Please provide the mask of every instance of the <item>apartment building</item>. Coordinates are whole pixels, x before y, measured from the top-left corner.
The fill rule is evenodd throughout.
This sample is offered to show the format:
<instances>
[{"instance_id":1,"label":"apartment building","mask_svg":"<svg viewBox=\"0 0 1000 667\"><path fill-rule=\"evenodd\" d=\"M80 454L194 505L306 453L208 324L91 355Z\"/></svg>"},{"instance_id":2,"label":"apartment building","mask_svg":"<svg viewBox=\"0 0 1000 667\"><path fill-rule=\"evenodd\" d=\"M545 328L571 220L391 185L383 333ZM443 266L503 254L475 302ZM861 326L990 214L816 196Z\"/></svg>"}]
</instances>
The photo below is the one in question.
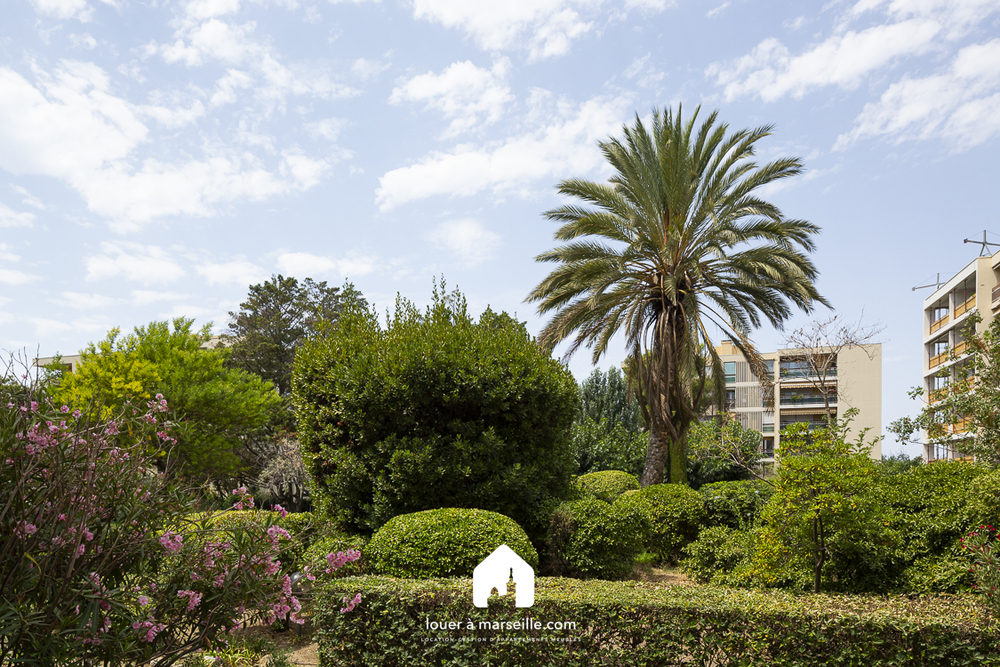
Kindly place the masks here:
<instances>
[{"instance_id":1,"label":"apartment building","mask_svg":"<svg viewBox=\"0 0 1000 667\"><path fill-rule=\"evenodd\" d=\"M963 335L964 324L972 314L978 312L983 320L976 327L976 333L982 332L1000 311L1000 251L993 255L977 257L948 281L940 286L923 302L923 386L928 402L932 405L947 396L949 385L957 378L963 376L971 359L968 355L968 344ZM960 444L969 438L967 421L960 420L943 427L950 441L933 443L925 432L924 458L926 462L941 459L966 459ZM969 377L966 382L975 382L975 377Z\"/></svg>"},{"instance_id":2,"label":"apartment building","mask_svg":"<svg viewBox=\"0 0 1000 667\"><path fill-rule=\"evenodd\" d=\"M767 366L771 388L767 390L752 373L749 365L730 340L724 340L716 349L723 362L726 384L725 409L739 420L744 427L762 433L764 463L773 463L775 451L780 449L780 434L782 429L799 422L805 422L810 429L825 426L828 409L833 417L841 416L851 407L857 408L860 412L851 422L849 436L854 437L867 427L869 440L881 435L881 374L882 360L881 343L840 348L839 352L829 348L809 349L783 349L761 355ZM871 458L881 459L881 445L879 441L871 450Z\"/></svg>"}]
</instances>

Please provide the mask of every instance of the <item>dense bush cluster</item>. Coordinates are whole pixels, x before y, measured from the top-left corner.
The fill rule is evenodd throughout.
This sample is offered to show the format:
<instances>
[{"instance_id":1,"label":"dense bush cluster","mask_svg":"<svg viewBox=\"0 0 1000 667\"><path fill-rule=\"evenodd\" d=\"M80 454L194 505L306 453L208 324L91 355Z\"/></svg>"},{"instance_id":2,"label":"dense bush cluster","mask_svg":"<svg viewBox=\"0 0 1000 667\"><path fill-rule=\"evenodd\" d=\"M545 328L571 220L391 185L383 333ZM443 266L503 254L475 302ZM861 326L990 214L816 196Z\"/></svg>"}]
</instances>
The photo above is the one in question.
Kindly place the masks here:
<instances>
[{"instance_id":1,"label":"dense bush cluster","mask_svg":"<svg viewBox=\"0 0 1000 667\"><path fill-rule=\"evenodd\" d=\"M375 313L355 310L343 313L337 326L305 344L296 356L293 391L303 454L312 477L314 507L351 532L371 534L395 516L434 508L461 507L493 510L512 518L540 544L553 506L566 495L573 464L568 438L578 399L576 383L569 372L534 343L522 325L509 316L487 310L474 322L460 294L436 294L433 305L424 313L402 299L384 328Z\"/></svg>"},{"instance_id":2,"label":"dense bush cluster","mask_svg":"<svg viewBox=\"0 0 1000 667\"><path fill-rule=\"evenodd\" d=\"M538 568L538 555L524 531L510 518L493 512L471 509L445 508L396 516L378 530L364 549L364 556L373 573L402 577L437 577L470 576L475 566L502 544L506 544L534 568Z\"/></svg>"},{"instance_id":3,"label":"dense bush cluster","mask_svg":"<svg viewBox=\"0 0 1000 667\"><path fill-rule=\"evenodd\" d=\"M678 484L658 484L648 486L638 492L623 495L615 501L614 508L618 513L639 516L644 548L655 555L660 563L676 563L684 546L695 539L704 519L704 501L700 493L686 486Z\"/></svg>"},{"instance_id":4,"label":"dense bush cluster","mask_svg":"<svg viewBox=\"0 0 1000 667\"><path fill-rule=\"evenodd\" d=\"M585 578L616 579L623 578L632 572L634 560L642 545L641 539L644 532L643 517L638 513L619 508L596 498L586 498L561 504L552 516L547 541L547 568L552 574Z\"/></svg>"},{"instance_id":5,"label":"dense bush cluster","mask_svg":"<svg viewBox=\"0 0 1000 667\"><path fill-rule=\"evenodd\" d=\"M588 473L576 479L576 484L585 495L591 495L608 503L612 503L625 492L631 490L638 490L640 486L639 480L633 475L626 472L615 470L607 470L598 472Z\"/></svg>"}]
</instances>

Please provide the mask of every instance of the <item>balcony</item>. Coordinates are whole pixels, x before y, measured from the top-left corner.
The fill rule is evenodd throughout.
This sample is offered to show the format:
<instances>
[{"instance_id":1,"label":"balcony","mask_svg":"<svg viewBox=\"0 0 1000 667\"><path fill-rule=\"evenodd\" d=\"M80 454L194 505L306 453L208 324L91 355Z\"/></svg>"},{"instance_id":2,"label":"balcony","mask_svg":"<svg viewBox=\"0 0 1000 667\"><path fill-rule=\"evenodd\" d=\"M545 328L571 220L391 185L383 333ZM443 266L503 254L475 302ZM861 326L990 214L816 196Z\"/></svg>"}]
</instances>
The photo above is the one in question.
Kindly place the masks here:
<instances>
[{"instance_id":1,"label":"balcony","mask_svg":"<svg viewBox=\"0 0 1000 667\"><path fill-rule=\"evenodd\" d=\"M992 288L992 292L991 299L993 303L1000 301L1000 284Z\"/></svg>"},{"instance_id":2,"label":"balcony","mask_svg":"<svg viewBox=\"0 0 1000 667\"><path fill-rule=\"evenodd\" d=\"M933 334L945 326L949 320L949 316L946 312L941 318L931 323L929 333Z\"/></svg>"},{"instance_id":3,"label":"balcony","mask_svg":"<svg viewBox=\"0 0 1000 667\"><path fill-rule=\"evenodd\" d=\"M784 394L780 396L780 405L787 407L794 407L812 405L825 405L824 396L815 394ZM832 394L828 397L829 405L833 406L837 404L837 396Z\"/></svg>"},{"instance_id":4,"label":"balcony","mask_svg":"<svg viewBox=\"0 0 1000 667\"><path fill-rule=\"evenodd\" d=\"M969 344L967 341L963 341L954 346L953 350L956 357L966 353L969 348Z\"/></svg>"},{"instance_id":5,"label":"balcony","mask_svg":"<svg viewBox=\"0 0 1000 667\"><path fill-rule=\"evenodd\" d=\"M947 386L942 388L930 391L928 395L930 403L934 403L947 398L948 394L948 390Z\"/></svg>"},{"instance_id":6,"label":"balcony","mask_svg":"<svg viewBox=\"0 0 1000 667\"><path fill-rule=\"evenodd\" d=\"M768 424L764 424L762 427L762 433L774 433L775 427L776 426L772 423Z\"/></svg>"},{"instance_id":7,"label":"balcony","mask_svg":"<svg viewBox=\"0 0 1000 667\"><path fill-rule=\"evenodd\" d=\"M825 428L827 424L826 420L818 421L786 421L784 420L779 424L782 431L795 424L806 424L809 431Z\"/></svg>"},{"instance_id":8,"label":"balcony","mask_svg":"<svg viewBox=\"0 0 1000 667\"><path fill-rule=\"evenodd\" d=\"M961 304L955 306L955 318L957 318L974 308L976 304L976 297L974 293Z\"/></svg>"},{"instance_id":9,"label":"balcony","mask_svg":"<svg viewBox=\"0 0 1000 667\"><path fill-rule=\"evenodd\" d=\"M782 379L793 379L803 378L820 377L819 372L806 368L780 368L778 376ZM826 370L826 377L837 377L837 368L834 367Z\"/></svg>"},{"instance_id":10,"label":"balcony","mask_svg":"<svg viewBox=\"0 0 1000 667\"><path fill-rule=\"evenodd\" d=\"M947 361L948 357L948 350L934 356L930 357L928 369L932 369L938 366Z\"/></svg>"},{"instance_id":11,"label":"balcony","mask_svg":"<svg viewBox=\"0 0 1000 667\"><path fill-rule=\"evenodd\" d=\"M972 422L971 418L966 417L958 421L951 425L951 432L955 434L966 433L972 426Z\"/></svg>"}]
</instances>

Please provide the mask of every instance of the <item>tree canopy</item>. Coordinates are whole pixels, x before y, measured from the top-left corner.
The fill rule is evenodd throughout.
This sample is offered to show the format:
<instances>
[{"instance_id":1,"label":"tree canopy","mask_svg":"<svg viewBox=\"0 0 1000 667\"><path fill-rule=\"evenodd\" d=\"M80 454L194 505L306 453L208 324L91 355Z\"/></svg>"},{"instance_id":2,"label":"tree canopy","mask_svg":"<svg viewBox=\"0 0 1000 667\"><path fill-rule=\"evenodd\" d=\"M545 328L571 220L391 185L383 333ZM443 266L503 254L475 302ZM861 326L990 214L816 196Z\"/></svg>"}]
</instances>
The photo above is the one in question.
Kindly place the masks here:
<instances>
[{"instance_id":1,"label":"tree canopy","mask_svg":"<svg viewBox=\"0 0 1000 667\"><path fill-rule=\"evenodd\" d=\"M179 471L186 476L202 478L235 475L241 465L234 451L247 436L263 426L281 401L271 383L252 374L223 366L230 352L224 348L204 349L200 347L210 339L210 323L194 332L192 319L178 318L171 323L160 321L135 328L133 333L122 337L119 328L112 329L103 341L89 344L81 353L81 363L75 372L65 374L52 389L54 400L82 410L102 405L105 416L130 398L134 401L153 400L158 393L168 398L170 409L166 416L178 425L171 433L178 441L175 450L168 454L180 465Z\"/></svg>"},{"instance_id":2,"label":"tree canopy","mask_svg":"<svg viewBox=\"0 0 1000 667\"><path fill-rule=\"evenodd\" d=\"M650 131L639 118L623 129L624 137L600 142L601 151L614 172L607 184L572 178L559 184L558 193L579 200L545 213L548 218L562 224L554 236L563 244L535 259L558 265L529 295L541 314L554 313L538 339L549 349L570 338L567 357L584 345L592 349L595 364L614 337L622 331L635 364L642 406L651 432L642 484L660 483L666 469L669 482L686 482L687 434L713 371L716 383L722 383L722 364L707 333L713 324L732 340L760 377L764 377L763 362L750 341L750 332L764 321L779 327L791 314L793 305L809 312L815 303L826 303L813 284L818 273L808 255L818 228L805 220L787 219L777 207L757 195L762 187L802 173L802 162L796 158L782 158L760 165L754 159L757 143L771 134L771 125L732 132L713 112L696 128L698 109L686 123L679 111L654 109ZM699 357L699 349L708 351L708 365ZM716 397L724 396L723 387L717 386Z\"/></svg>"},{"instance_id":3,"label":"tree canopy","mask_svg":"<svg viewBox=\"0 0 1000 667\"><path fill-rule=\"evenodd\" d=\"M334 322L344 310L350 307L366 308L367 302L349 281L339 288L329 287L325 281L318 283L307 277L301 284L295 278L278 275L261 284L250 286L247 300L240 304L239 312L230 312L227 339L231 351L228 366L253 373L274 383L281 395L287 395L291 390L291 374L296 351L304 341L315 334L321 322Z\"/></svg>"}]
</instances>

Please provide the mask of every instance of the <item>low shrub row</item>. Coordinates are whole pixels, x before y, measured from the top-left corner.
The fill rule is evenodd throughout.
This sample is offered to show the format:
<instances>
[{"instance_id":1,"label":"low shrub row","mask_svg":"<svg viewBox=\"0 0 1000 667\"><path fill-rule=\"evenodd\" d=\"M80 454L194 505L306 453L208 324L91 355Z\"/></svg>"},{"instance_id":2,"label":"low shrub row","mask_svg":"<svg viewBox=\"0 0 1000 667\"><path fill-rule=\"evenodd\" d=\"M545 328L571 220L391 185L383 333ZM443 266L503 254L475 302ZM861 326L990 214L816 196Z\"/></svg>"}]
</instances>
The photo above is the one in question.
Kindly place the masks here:
<instances>
[{"instance_id":1,"label":"low shrub row","mask_svg":"<svg viewBox=\"0 0 1000 667\"><path fill-rule=\"evenodd\" d=\"M710 587L657 587L639 582L581 581L557 578L536 578L534 606L515 609L513 595L491 598L488 610L473 607L471 580L399 580L372 576L332 580L317 593L315 621L322 665L409 667L413 665L629 666L648 665L772 665L779 666L848 665L979 666L1000 665L1000 623L983 617L970 596L925 598L807 595ZM342 614L343 599L363 590L363 601L350 613Z\"/></svg>"}]
</instances>

